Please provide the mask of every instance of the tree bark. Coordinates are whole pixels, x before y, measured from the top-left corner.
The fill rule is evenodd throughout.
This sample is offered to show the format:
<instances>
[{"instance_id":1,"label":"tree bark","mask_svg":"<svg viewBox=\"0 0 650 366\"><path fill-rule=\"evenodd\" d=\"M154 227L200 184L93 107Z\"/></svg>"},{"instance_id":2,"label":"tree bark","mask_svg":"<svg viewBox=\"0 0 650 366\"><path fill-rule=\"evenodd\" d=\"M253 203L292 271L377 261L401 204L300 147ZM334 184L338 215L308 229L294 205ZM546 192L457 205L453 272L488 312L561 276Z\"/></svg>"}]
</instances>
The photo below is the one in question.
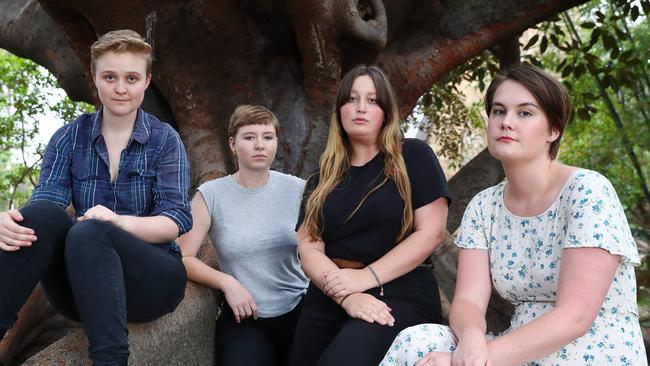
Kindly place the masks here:
<instances>
[{"instance_id":1,"label":"tree bark","mask_svg":"<svg viewBox=\"0 0 650 366\"><path fill-rule=\"evenodd\" d=\"M96 0L0 0L0 46L20 56L30 58L52 71L71 98L97 104L89 68L89 48L97 36L114 29L130 28L146 36L154 48L154 71L152 87L145 104L148 110L163 110L158 115L175 124L185 144L191 164L193 188L204 181L232 172L234 166L226 142L229 116L238 104L263 104L276 113L282 125L278 153L273 168L305 177L317 168L326 138L337 86L343 74L357 63L377 64L386 71L396 91L401 117L407 117L419 98L440 77L469 59L536 24L586 0L506 0L487 3L479 0L434 1L416 0L243 0L208 1L155 0L147 1L115 0L109 3ZM454 231L471 196L503 178L499 169L484 151L449 181L453 198L448 229ZM455 274L455 257L452 250L438 257L436 268L444 292L451 295Z\"/></svg>"}]
</instances>

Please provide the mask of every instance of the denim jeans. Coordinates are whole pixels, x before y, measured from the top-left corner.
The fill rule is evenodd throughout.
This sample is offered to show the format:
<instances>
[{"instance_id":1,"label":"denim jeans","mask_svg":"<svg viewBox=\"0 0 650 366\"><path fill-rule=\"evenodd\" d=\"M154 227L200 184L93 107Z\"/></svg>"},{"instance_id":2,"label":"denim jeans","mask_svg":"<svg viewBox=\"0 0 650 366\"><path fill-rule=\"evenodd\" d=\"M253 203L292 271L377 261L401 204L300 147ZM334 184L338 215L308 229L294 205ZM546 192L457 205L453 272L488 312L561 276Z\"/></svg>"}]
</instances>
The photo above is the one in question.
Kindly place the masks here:
<instances>
[{"instance_id":1,"label":"denim jeans","mask_svg":"<svg viewBox=\"0 0 650 366\"><path fill-rule=\"evenodd\" d=\"M147 243L109 223L96 220L90 220L75 223L60 206L48 201L37 201L21 209L24 220L18 224L34 229L38 240L29 247L24 247L15 252L0 251L0 337L15 323L18 311L40 280L48 299L54 308L70 319L81 321L89 339L89 353L94 365L126 365L129 354L127 322L149 322L173 311L183 298L186 282L186 275L180 254L169 250L167 245Z\"/></svg>"}]
</instances>

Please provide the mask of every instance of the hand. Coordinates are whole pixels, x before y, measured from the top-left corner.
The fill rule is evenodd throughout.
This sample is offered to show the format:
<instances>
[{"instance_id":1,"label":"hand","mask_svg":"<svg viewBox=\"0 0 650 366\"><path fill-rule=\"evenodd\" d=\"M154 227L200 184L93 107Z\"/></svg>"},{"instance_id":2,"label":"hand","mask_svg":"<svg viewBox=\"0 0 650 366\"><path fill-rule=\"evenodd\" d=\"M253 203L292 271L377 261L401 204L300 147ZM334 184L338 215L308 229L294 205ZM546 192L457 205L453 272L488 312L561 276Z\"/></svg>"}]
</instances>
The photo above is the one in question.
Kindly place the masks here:
<instances>
[{"instance_id":1,"label":"hand","mask_svg":"<svg viewBox=\"0 0 650 366\"><path fill-rule=\"evenodd\" d=\"M452 365L457 366L482 366L491 365L489 358L489 352L487 342L484 335L480 334L472 339L465 338L459 342L452 356L451 361Z\"/></svg>"},{"instance_id":2,"label":"hand","mask_svg":"<svg viewBox=\"0 0 650 366\"><path fill-rule=\"evenodd\" d=\"M382 301L369 294L363 293L354 293L345 298L341 305L350 317L363 320L369 323L373 323L376 322L383 325L393 326L395 321L394 317L391 314L392 309L389 307Z\"/></svg>"},{"instance_id":3,"label":"hand","mask_svg":"<svg viewBox=\"0 0 650 366\"><path fill-rule=\"evenodd\" d=\"M111 223L116 226L121 227L122 221L122 217L106 207L101 205L96 205L85 212L85 214L77 219L80 222L85 220L94 219Z\"/></svg>"},{"instance_id":4,"label":"hand","mask_svg":"<svg viewBox=\"0 0 650 366\"><path fill-rule=\"evenodd\" d=\"M0 250L7 251L16 251L25 246L31 246L33 242L37 240L34 230L18 225L17 222L23 221L23 217L19 211L15 210L11 210L0 213Z\"/></svg>"},{"instance_id":5,"label":"hand","mask_svg":"<svg viewBox=\"0 0 650 366\"><path fill-rule=\"evenodd\" d=\"M368 269L354 269L347 268L332 270L324 275L326 283L323 287L323 292L330 297L342 297L350 294L363 292L372 287L375 281Z\"/></svg>"},{"instance_id":6,"label":"hand","mask_svg":"<svg viewBox=\"0 0 650 366\"><path fill-rule=\"evenodd\" d=\"M227 302L230 307L231 308L237 322L240 323L243 319L252 317L257 320L258 314L258 308L252 296L245 287L242 286L234 277L230 277L230 279L226 285L222 288Z\"/></svg>"},{"instance_id":7,"label":"hand","mask_svg":"<svg viewBox=\"0 0 650 366\"><path fill-rule=\"evenodd\" d=\"M450 366L451 364L452 354L447 352L431 352L424 356L423 358L416 362L415 366Z\"/></svg>"}]
</instances>

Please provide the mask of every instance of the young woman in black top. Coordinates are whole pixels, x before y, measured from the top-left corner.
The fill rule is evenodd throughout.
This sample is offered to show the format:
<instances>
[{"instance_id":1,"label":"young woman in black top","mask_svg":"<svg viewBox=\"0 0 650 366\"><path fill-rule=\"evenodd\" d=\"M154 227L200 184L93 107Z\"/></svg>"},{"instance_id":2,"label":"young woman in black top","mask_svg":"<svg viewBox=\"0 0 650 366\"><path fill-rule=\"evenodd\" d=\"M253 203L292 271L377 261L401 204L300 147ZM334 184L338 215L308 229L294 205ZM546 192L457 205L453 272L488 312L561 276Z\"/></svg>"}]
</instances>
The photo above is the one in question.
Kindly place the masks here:
<instances>
[{"instance_id":1,"label":"young woman in black top","mask_svg":"<svg viewBox=\"0 0 650 366\"><path fill-rule=\"evenodd\" d=\"M449 197L446 181L437 159L429 146L417 140L403 139L399 126L398 110L394 93L385 74L378 67L361 65L354 68L344 76L338 91L326 149L321 159L319 172L308 180L298 229L299 251L303 268L311 279L296 332L291 361L291 365L377 365L400 330L412 325L427 322L440 322L441 314L438 287L433 273L420 265L430 256L437 245L443 240Z\"/></svg>"}]
</instances>

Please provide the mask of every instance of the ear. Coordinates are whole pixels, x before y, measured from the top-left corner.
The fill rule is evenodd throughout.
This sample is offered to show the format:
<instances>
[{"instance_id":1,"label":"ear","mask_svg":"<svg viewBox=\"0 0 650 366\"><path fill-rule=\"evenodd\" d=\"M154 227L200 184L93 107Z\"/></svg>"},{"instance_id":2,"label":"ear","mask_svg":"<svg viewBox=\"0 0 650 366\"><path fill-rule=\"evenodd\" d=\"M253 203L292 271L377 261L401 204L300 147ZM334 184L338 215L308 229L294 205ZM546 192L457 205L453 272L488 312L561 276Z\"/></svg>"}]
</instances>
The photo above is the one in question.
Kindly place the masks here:
<instances>
[{"instance_id":1,"label":"ear","mask_svg":"<svg viewBox=\"0 0 650 366\"><path fill-rule=\"evenodd\" d=\"M148 73L146 77L146 84L145 89L148 88L149 85L152 78L152 74L150 73Z\"/></svg>"},{"instance_id":2,"label":"ear","mask_svg":"<svg viewBox=\"0 0 650 366\"><path fill-rule=\"evenodd\" d=\"M555 141L559 138L560 134L559 130L552 128L547 139L547 142L551 143Z\"/></svg>"},{"instance_id":3,"label":"ear","mask_svg":"<svg viewBox=\"0 0 650 366\"><path fill-rule=\"evenodd\" d=\"M236 154L235 147L235 138L230 136L228 141L230 149L233 154Z\"/></svg>"},{"instance_id":4,"label":"ear","mask_svg":"<svg viewBox=\"0 0 650 366\"><path fill-rule=\"evenodd\" d=\"M97 81L97 75L98 74L94 73L92 74L91 74L93 82L94 85L96 89L98 88Z\"/></svg>"}]
</instances>

